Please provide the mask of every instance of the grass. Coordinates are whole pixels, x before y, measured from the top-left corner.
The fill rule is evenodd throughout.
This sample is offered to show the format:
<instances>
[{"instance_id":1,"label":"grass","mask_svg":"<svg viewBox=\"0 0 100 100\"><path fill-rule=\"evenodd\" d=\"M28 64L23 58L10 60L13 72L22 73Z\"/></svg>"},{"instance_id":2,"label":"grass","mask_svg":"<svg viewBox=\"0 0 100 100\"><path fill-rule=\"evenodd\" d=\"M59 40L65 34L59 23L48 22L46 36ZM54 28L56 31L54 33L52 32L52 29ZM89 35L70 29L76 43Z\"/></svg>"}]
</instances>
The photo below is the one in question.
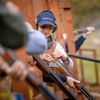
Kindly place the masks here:
<instances>
[{"instance_id":1,"label":"grass","mask_svg":"<svg viewBox=\"0 0 100 100\"><path fill-rule=\"evenodd\" d=\"M91 83L96 83L96 73L95 69L94 64L93 62L83 61L83 66L84 64L83 70L84 68L84 73L85 81ZM78 65L79 73L80 80L81 78L81 70L80 72L81 67L79 63L79 59L78 61ZM100 64L96 64L98 65L97 69L98 67L98 73L97 71L99 78L99 84L100 82L100 72L99 74L100 70L100 66L99 68Z\"/></svg>"},{"instance_id":2,"label":"grass","mask_svg":"<svg viewBox=\"0 0 100 100\"><path fill-rule=\"evenodd\" d=\"M94 49L96 52L97 56L98 57L93 59L99 59L100 61L100 30L96 31L88 37L82 46L81 50L83 48ZM95 83L96 81L95 73L97 72L95 72L94 63L93 62L85 61L83 61L84 67L84 71L85 81L88 82ZM80 69L81 67L79 63L80 62L78 59L78 63L79 75L81 79L81 73ZM99 84L100 82L100 64L96 64L98 65L98 70L99 80ZM84 54L84 56L93 58L93 56L92 56L87 53L88 54Z\"/></svg>"}]
</instances>

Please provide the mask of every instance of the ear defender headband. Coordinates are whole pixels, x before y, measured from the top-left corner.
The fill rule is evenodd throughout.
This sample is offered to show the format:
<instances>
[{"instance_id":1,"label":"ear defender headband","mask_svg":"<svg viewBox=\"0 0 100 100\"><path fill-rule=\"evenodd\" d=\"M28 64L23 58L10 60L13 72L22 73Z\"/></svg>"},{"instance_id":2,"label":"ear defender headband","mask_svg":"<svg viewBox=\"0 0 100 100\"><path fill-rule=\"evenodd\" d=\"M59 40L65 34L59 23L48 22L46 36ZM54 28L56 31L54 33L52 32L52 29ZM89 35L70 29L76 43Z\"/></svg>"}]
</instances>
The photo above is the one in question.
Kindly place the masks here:
<instances>
[{"instance_id":1,"label":"ear defender headband","mask_svg":"<svg viewBox=\"0 0 100 100\"><path fill-rule=\"evenodd\" d=\"M36 27L37 29L38 25L42 25L49 24L53 26L53 28L54 26L53 33L57 30L57 26L56 21L54 14L50 11L48 10L44 10L46 11L43 11L37 16L35 21L36 23Z\"/></svg>"}]
</instances>

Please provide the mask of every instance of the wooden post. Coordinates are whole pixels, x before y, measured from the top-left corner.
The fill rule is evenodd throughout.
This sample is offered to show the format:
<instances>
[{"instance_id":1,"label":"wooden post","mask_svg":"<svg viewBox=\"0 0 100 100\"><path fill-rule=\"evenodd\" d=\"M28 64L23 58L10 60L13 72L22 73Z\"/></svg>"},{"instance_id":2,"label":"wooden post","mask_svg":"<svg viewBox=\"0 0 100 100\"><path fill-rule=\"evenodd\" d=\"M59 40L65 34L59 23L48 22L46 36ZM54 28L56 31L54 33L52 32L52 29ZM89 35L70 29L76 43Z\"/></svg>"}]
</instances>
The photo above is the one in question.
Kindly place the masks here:
<instances>
[{"instance_id":1,"label":"wooden post","mask_svg":"<svg viewBox=\"0 0 100 100\"><path fill-rule=\"evenodd\" d=\"M44 10L48 9L47 0L32 0L33 4L33 12L35 16L35 18L38 14L40 12Z\"/></svg>"},{"instance_id":2,"label":"wooden post","mask_svg":"<svg viewBox=\"0 0 100 100\"><path fill-rule=\"evenodd\" d=\"M49 8L53 13L55 15L57 24L57 30L55 36L56 34L56 39L58 40L62 40L62 29L61 25L60 14L58 4L58 0L48 0Z\"/></svg>"},{"instance_id":3,"label":"wooden post","mask_svg":"<svg viewBox=\"0 0 100 100\"><path fill-rule=\"evenodd\" d=\"M71 11L71 7L70 3L60 3L59 6L61 10L62 20L63 25L65 33L64 31L65 34L66 32L67 37L68 37L66 41L68 45L68 52L71 54L76 54L76 50L75 45L73 32L72 19ZM79 79L78 75L78 71L76 59L73 59L74 63L73 74L76 79ZM78 100L83 100L83 97L81 95L77 95L77 97L80 99ZM75 94L76 96L76 93Z\"/></svg>"},{"instance_id":4,"label":"wooden post","mask_svg":"<svg viewBox=\"0 0 100 100\"><path fill-rule=\"evenodd\" d=\"M34 28L36 28L36 23L35 20L37 19L35 19L38 14L42 11L48 9L47 1L45 0L31 0L32 2L33 7L33 11L32 11L34 14Z\"/></svg>"},{"instance_id":5,"label":"wooden post","mask_svg":"<svg viewBox=\"0 0 100 100\"><path fill-rule=\"evenodd\" d=\"M68 3L60 3L59 7L60 7L62 15L62 19L63 25L65 32L66 33L68 38L67 38L66 42L67 40L68 45L68 49L69 53L74 54L76 53L75 46L74 38L73 33L72 21L71 10L71 5ZM73 71L76 78L78 78L78 71L77 64L75 59L73 59L74 63L74 70Z\"/></svg>"}]
</instances>

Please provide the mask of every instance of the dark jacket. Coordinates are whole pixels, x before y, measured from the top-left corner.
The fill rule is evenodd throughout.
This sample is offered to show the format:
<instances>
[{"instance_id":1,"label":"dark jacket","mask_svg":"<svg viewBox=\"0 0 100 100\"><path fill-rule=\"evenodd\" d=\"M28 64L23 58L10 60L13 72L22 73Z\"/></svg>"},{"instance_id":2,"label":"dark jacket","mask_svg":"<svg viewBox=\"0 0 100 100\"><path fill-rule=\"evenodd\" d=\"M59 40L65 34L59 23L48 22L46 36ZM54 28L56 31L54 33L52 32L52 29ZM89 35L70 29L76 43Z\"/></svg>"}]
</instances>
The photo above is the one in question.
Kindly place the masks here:
<instances>
[{"instance_id":1,"label":"dark jacket","mask_svg":"<svg viewBox=\"0 0 100 100\"><path fill-rule=\"evenodd\" d=\"M78 51L84 42L85 40L85 39L82 35L75 41L76 53ZM68 52L68 44L66 43L65 42L66 52Z\"/></svg>"}]
</instances>

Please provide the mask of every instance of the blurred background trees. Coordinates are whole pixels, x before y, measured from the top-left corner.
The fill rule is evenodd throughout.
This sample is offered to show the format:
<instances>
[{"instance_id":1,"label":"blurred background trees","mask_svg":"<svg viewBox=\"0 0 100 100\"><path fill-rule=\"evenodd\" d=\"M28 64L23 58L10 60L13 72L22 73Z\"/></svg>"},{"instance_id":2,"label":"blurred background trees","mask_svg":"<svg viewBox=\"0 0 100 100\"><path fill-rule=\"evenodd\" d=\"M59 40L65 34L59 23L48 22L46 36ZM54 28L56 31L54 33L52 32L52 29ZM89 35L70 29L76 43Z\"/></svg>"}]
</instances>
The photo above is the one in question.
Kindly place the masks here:
<instances>
[{"instance_id":1,"label":"blurred background trees","mask_svg":"<svg viewBox=\"0 0 100 100\"><path fill-rule=\"evenodd\" d=\"M85 27L89 25L99 23L100 21L100 0L58 0L61 2L67 2L65 1L71 2L72 8L73 20L74 28L78 28Z\"/></svg>"}]
</instances>

